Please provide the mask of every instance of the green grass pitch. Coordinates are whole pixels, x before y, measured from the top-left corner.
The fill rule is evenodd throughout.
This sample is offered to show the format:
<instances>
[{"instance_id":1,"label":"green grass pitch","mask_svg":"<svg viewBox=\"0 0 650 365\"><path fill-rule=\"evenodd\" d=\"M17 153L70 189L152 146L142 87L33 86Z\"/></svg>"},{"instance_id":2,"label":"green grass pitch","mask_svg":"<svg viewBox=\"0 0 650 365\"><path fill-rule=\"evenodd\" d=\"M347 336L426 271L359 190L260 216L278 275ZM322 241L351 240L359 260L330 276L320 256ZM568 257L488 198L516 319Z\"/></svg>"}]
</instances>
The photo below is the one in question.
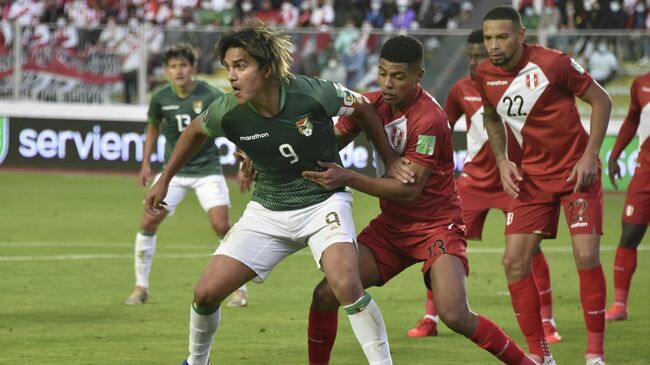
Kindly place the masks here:
<instances>
[{"instance_id":1,"label":"green grass pitch","mask_svg":"<svg viewBox=\"0 0 650 365\"><path fill-rule=\"evenodd\" d=\"M179 364L187 353L188 317L194 283L218 243L193 194L186 199L176 214L163 224L158 234L158 247L152 270L150 302L141 306L128 306L121 304L134 284L132 262L133 240L141 215L143 190L137 187L135 176L24 173L1 171L0 176L0 364L110 365L141 364ZM322 278L306 249L280 263L264 285L250 284L250 305L244 309L223 308L222 323L212 350L213 364L306 364L306 325L312 287ZM380 306L386 322L395 364L499 364L496 360L463 337L442 326L438 338L409 339L404 334L423 314L425 293L418 267L413 267L384 287L369 290ZM503 243L503 219L500 213L494 212L489 215L483 242L470 242L470 273L468 289L472 309L493 319L522 345L523 340L513 315L500 259ZM584 364L585 333L578 293L578 282L564 220L558 239L543 244L550 265L553 285L555 318L564 341L550 346L559 365ZM650 301L650 276L649 253L642 245L630 300L631 310L629 321L607 324L606 346L609 365L650 364L650 349L647 345L650 321L650 312L645 305ZM620 216L624 195L605 196L605 235L602 241L602 260L608 283L608 305L613 301L612 263L620 232ZM344 315L340 315L339 333L332 358L332 365L356 365L366 363ZM358 231L378 213L378 204L374 198L355 193L354 211ZM239 217L248 199L231 184L232 221Z\"/></svg>"}]
</instances>

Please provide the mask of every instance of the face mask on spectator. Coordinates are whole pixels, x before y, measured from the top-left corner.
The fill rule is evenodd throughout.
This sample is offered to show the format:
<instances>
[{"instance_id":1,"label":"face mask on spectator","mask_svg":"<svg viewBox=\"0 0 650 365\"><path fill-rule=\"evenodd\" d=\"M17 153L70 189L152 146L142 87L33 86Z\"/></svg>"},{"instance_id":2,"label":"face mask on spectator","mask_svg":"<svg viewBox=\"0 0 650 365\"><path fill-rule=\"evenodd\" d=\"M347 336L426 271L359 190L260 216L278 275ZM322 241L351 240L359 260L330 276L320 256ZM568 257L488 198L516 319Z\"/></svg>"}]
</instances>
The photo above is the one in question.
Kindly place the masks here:
<instances>
[{"instance_id":1,"label":"face mask on spectator","mask_svg":"<svg viewBox=\"0 0 650 365\"><path fill-rule=\"evenodd\" d=\"M337 65L337 61L334 59L330 59L328 62L328 68L333 69L335 69Z\"/></svg>"},{"instance_id":2,"label":"face mask on spectator","mask_svg":"<svg viewBox=\"0 0 650 365\"><path fill-rule=\"evenodd\" d=\"M241 5L242 11L245 13L247 13L251 11L253 7L252 3L248 2L243 2Z\"/></svg>"},{"instance_id":3,"label":"face mask on spectator","mask_svg":"<svg viewBox=\"0 0 650 365\"><path fill-rule=\"evenodd\" d=\"M599 43L598 46L598 50L601 52L606 52L607 50L607 45L604 43Z\"/></svg>"},{"instance_id":4,"label":"face mask on spectator","mask_svg":"<svg viewBox=\"0 0 650 365\"><path fill-rule=\"evenodd\" d=\"M292 5L288 2L283 2L281 6L282 10L286 12L289 11L292 7Z\"/></svg>"},{"instance_id":5,"label":"face mask on spectator","mask_svg":"<svg viewBox=\"0 0 650 365\"><path fill-rule=\"evenodd\" d=\"M66 25L66 22L64 18L58 18L56 23L57 25L57 27L62 28Z\"/></svg>"},{"instance_id":6,"label":"face mask on spectator","mask_svg":"<svg viewBox=\"0 0 650 365\"><path fill-rule=\"evenodd\" d=\"M381 2L379 1L373 1L371 4L371 9L375 11L379 11L381 8Z\"/></svg>"},{"instance_id":7,"label":"face mask on spectator","mask_svg":"<svg viewBox=\"0 0 650 365\"><path fill-rule=\"evenodd\" d=\"M619 2L615 1L611 1L610 4L610 10L613 12L618 12L620 10L620 6Z\"/></svg>"}]
</instances>

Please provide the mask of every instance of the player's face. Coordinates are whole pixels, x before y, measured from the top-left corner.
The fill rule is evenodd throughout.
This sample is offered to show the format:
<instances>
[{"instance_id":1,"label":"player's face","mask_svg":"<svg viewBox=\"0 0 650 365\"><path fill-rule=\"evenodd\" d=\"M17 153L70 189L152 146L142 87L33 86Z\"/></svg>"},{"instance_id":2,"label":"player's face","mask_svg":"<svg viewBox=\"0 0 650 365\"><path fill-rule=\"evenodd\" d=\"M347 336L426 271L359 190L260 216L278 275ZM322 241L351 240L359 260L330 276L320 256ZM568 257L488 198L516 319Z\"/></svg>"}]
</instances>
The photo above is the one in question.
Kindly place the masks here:
<instances>
[{"instance_id":1,"label":"player's face","mask_svg":"<svg viewBox=\"0 0 650 365\"><path fill-rule=\"evenodd\" d=\"M467 49L467 54L469 65L470 74L474 74L476 67L488 56L484 44L480 43L469 43Z\"/></svg>"},{"instance_id":2,"label":"player's face","mask_svg":"<svg viewBox=\"0 0 650 365\"><path fill-rule=\"evenodd\" d=\"M503 67L507 69L511 69L515 67L519 61L523 52L523 43L525 32L525 28L515 26L511 20L488 20L483 22L484 43L490 59L494 65Z\"/></svg>"},{"instance_id":3,"label":"player's face","mask_svg":"<svg viewBox=\"0 0 650 365\"><path fill-rule=\"evenodd\" d=\"M402 106L410 102L409 97L422 79L424 72L423 68L405 63L399 63L391 62L381 58L378 67L378 83L381 89L383 99L385 103L389 105Z\"/></svg>"},{"instance_id":4,"label":"player's face","mask_svg":"<svg viewBox=\"0 0 650 365\"><path fill-rule=\"evenodd\" d=\"M193 78L196 72L196 67L192 66L186 58L180 57L178 58L171 58L165 67L165 71L168 78L177 88L186 88L190 86L193 82Z\"/></svg>"},{"instance_id":5,"label":"player's face","mask_svg":"<svg viewBox=\"0 0 650 365\"><path fill-rule=\"evenodd\" d=\"M270 76L270 72L262 70L257 61L253 58L242 48L231 48L226 51L225 58L225 65L228 71L228 78L234 94L240 105L254 100L264 89L265 85L265 79Z\"/></svg>"}]
</instances>

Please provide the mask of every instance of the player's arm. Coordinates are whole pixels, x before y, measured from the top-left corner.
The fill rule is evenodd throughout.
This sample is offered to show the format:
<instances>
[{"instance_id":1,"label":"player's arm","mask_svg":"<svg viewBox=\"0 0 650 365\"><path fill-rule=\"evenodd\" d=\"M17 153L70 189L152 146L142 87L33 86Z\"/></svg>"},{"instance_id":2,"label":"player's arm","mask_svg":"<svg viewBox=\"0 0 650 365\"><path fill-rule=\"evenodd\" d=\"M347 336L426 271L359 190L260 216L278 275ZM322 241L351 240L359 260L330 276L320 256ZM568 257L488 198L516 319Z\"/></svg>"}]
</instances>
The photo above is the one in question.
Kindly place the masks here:
<instances>
[{"instance_id":1,"label":"player's arm","mask_svg":"<svg viewBox=\"0 0 650 365\"><path fill-rule=\"evenodd\" d=\"M493 107L484 104L483 120L488 136L491 147L499 168L501 180L505 191L510 195L516 198L519 192L519 189L514 179L520 181L522 178L515 164L507 158L506 151L506 132L504 124L496 111Z\"/></svg>"},{"instance_id":2,"label":"player's arm","mask_svg":"<svg viewBox=\"0 0 650 365\"><path fill-rule=\"evenodd\" d=\"M163 200L166 195L169 183L176 174L198 151L207 139L207 133L202 124L201 114L191 122L184 130L174 148L167 164L162 173L160 178L147 194L144 203L146 211L153 215L158 215L160 209L163 209L165 204Z\"/></svg>"},{"instance_id":3,"label":"player's arm","mask_svg":"<svg viewBox=\"0 0 650 365\"><path fill-rule=\"evenodd\" d=\"M577 180L574 189L574 193L592 184L596 179L598 172L598 161L600 149L606 132L609 121L612 104L609 95L595 80L579 98L592 106L592 111L590 121L590 130L588 143L583 155L573 168L567 181Z\"/></svg>"},{"instance_id":4,"label":"player's arm","mask_svg":"<svg viewBox=\"0 0 650 365\"><path fill-rule=\"evenodd\" d=\"M409 164L414 173L414 183L410 184L405 184L394 178L370 177L344 168L332 162L319 162L320 166L326 170L322 171L307 171L303 172L303 177L322 186L327 189L330 190L343 186L347 186L359 191L381 198L409 203L417 201L424 187L427 180L431 173L431 169L414 163Z\"/></svg>"},{"instance_id":5,"label":"player's arm","mask_svg":"<svg viewBox=\"0 0 650 365\"><path fill-rule=\"evenodd\" d=\"M139 174L139 182L142 187L146 186L152 174L151 167L151 157L153 153L154 147L156 146L160 131L160 123L155 123L149 122L147 124L145 141L143 154L143 158Z\"/></svg>"},{"instance_id":6,"label":"player's arm","mask_svg":"<svg viewBox=\"0 0 650 365\"><path fill-rule=\"evenodd\" d=\"M366 97L360 97L355 102L354 112L352 113L351 117L368 137L382 159L386 166L387 175L393 177L406 184L415 182L413 170L409 168L408 161L396 154L390 146L383 128L383 124L380 119L372 103Z\"/></svg>"},{"instance_id":7,"label":"player's arm","mask_svg":"<svg viewBox=\"0 0 650 365\"><path fill-rule=\"evenodd\" d=\"M618 160L622 152L629 144L635 135L640 123L640 104L638 98L638 94L636 90L636 79L631 88L630 94L631 96L630 106L626 117L618 133L615 144L611 152L608 162L609 177L613 186L617 189L617 184L616 180L621 178L620 168L618 164Z\"/></svg>"},{"instance_id":8,"label":"player's arm","mask_svg":"<svg viewBox=\"0 0 650 365\"><path fill-rule=\"evenodd\" d=\"M356 138L358 134L351 133L347 131L341 129L337 126L335 125L334 129L337 146L339 150L343 149L345 147Z\"/></svg>"}]
</instances>

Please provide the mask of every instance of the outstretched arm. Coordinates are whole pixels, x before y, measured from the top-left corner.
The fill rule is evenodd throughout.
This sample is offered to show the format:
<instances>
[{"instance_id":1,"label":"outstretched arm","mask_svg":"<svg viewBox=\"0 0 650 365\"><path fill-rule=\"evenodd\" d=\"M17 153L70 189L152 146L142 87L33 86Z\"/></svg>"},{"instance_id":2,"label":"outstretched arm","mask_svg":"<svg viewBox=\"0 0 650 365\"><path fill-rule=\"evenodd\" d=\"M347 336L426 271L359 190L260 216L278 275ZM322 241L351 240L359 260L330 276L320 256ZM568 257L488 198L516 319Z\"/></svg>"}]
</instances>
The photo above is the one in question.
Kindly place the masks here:
<instances>
[{"instance_id":1,"label":"outstretched arm","mask_svg":"<svg viewBox=\"0 0 650 365\"><path fill-rule=\"evenodd\" d=\"M144 203L146 211L153 215L158 215L160 209L164 208L164 199L167 193L169 183L173 177L194 155L202 146L207 138L206 133L201 124L200 116L192 121L186 128L181 135L173 150L170 158L158 181L150 190L147 194Z\"/></svg>"},{"instance_id":2,"label":"outstretched arm","mask_svg":"<svg viewBox=\"0 0 650 365\"><path fill-rule=\"evenodd\" d=\"M504 189L507 193L515 198L518 197L519 189L514 179L518 181L523 180L516 165L512 161L508 160L506 153L506 136L505 127L495 109L484 105L483 121L488 134L489 142L499 168L501 181Z\"/></svg>"},{"instance_id":3,"label":"outstretched arm","mask_svg":"<svg viewBox=\"0 0 650 365\"><path fill-rule=\"evenodd\" d=\"M580 99L590 104L592 108L590 123L590 130L588 143L583 155L573 168L567 181L577 180L574 189L574 193L589 186L596 180L596 176L598 172L598 158L600 150L607 128L609 121L612 103L608 94L598 83L594 81L583 95L580 96Z\"/></svg>"},{"instance_id":4,"label":"outstretched arm","mask_svg":"<svg viewBox=\"0 0 650 365\"><path fill-rule=\"evenodd\" d=\"M159 135L159 130L160 128L158 124L148 123L147 125L145 141L143 154L143 158L139 174L139 182L142 187L146 186L152 174L151 169L151 157Z\"/></svg>"}]
</instances>

